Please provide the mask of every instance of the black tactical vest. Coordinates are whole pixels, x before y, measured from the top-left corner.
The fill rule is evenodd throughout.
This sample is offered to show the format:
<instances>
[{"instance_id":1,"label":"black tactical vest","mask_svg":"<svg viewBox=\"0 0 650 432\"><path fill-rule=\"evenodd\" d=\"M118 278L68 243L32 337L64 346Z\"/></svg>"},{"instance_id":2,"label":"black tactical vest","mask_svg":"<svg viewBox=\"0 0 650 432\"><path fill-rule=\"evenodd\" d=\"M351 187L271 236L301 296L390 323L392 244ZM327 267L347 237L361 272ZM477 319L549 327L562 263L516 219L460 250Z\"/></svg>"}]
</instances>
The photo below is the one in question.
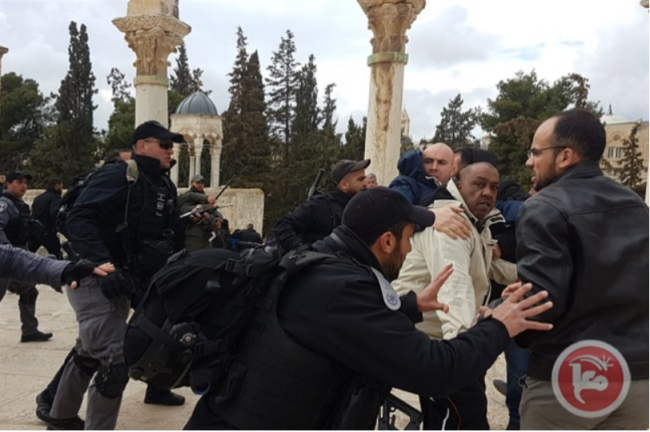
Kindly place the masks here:
<instances>
[{"instance_id":1,"label":"black tactical vest","mask_svg":"<svg viewBox=\"0 0 650 432\"><path fill-rule=\"evenodd\" d=\"M31 218L29 206L21 199L15 197L8 193L3 193L2 196L11 201L16 207L19 213L19 216L8 221L8 222L4 229L7 238L13 246L20 247L25 247L29 238L30 220Z\"/></svg>"},{"instance_id":2,"label":"black tactical vest","mask_svg":"<svg viewBox=\"0 0 650 432\"><path fill-rule=\"evenodd\" d=\"M229 423L241 429L258 430L288 430L301 429L305 430L331 428L349 386L351 373L333 361L302 346L286 334L277 317L277 300L281 291L272 285L266 297L269 306L256 314L235 356L235 361L221 386L206 396L213 412Z\"/></svg>"}]
</instances>

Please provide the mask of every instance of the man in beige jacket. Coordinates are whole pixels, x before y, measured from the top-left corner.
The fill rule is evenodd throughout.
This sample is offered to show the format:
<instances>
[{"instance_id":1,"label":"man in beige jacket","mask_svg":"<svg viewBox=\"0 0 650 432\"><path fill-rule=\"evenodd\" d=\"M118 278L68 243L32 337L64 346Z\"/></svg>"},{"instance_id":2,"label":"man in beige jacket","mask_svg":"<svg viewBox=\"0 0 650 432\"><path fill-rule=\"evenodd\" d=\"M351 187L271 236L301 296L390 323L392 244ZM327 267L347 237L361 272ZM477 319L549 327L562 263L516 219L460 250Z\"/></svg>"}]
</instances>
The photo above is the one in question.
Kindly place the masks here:
<instances>
[{"instance_id":1,"label":"man in beige jacket","mask_svg":"<svg viewBox=\"0 0 650 432\"><path fill-rule=\"evenodd\" d=\"M430 209L452 205L465 209L464 215L472 225L471 236L466 239L452 239L443 232L428 228L414 235L412 242L412 250L408 255L398 278L393 284L400 295L411 290L417 293L420 288L427 285L446 264L453 263L454 272L442 287L438 295L440 301L449 305L449 313L433 312L423 314L424 321L416 326L434 339L451 339L470 328L475 322L479 307L485 304L489 295L491 278L504 285L516 281L516 266L503 260L492 260L496 241L492 239L489 228L491 224L505 221L495 206L499 182L499 172L489 163L477 163L467 167L462 171L458 183L450 182L445 189L437 191L436 198ZM475 384L444 400L421 399L425 429L489 429L487 418L487 405L484 382L478 379Z\"/></svg>"}]
</instances>

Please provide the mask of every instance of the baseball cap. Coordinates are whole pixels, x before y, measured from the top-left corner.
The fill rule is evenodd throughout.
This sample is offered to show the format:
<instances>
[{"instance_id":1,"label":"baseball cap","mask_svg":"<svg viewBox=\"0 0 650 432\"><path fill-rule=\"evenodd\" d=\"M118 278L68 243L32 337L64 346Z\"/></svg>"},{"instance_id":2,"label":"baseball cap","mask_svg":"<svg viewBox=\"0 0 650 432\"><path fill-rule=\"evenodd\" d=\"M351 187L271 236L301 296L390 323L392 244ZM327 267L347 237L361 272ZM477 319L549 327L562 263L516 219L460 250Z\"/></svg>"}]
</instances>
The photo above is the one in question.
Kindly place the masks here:
<instances>
[{"instance_id":1,"label":"baseball cap","mask_svg":"<svg viewBox=\"0 0 650 432\"><path fill-rule=\"evenodd\" d=\"M370 159L366 159L361 161L357 161L344 159L339 161L333 166L332 171L332 177L335 183L339 183L345 176L351 172L367 168L370 165L371 161Z\"/></svg>"},{"instance_id":2,"label":"baseball cap","mask_svg":"<svg viewBox=\"0 0 650 432\"><path fill-rule=\"evenodd\" d=\"M424 227L432 226L435 220L435 215L425 207L415 206L400 193L386 187L379 186L374 188L362 191L356 194L348 203L343 214L342 224L350 229L369 245L373 243L377 238L391 227L401 221L409 221Z\"/></svg>"},{"instance_id":3,"label":"baseball cap","mask_svg":"<svg viewBox=\"0 0 650 432\"><path fill-rule=\"evenodd\" d=\"M132 145L134 145L138 140L152 138L180 143L184 142L184 137L180 134L174 133L170 131L160 123L154 120L150 120L143 123L135 129L132 139Z\"/></svg>"},{"instance_id":4,"label":"baseball cap","mask_svg":"<svg viewBox=\"0 0 650 432\"><path fill-rule=\"evenodd\" d=\"M6 181L8 182L12 182L15 180L26 179L30 182L32 180L32 176L29 174L24 173L20 171L11 171L13 172L9 172L6 176Z\"/></svg>"},{"instance_id":5,"label":"baseball cap","mask_svg":"<svg viewBox=\"0 0 650 432\"><path fill-rule=\"evenodd\" d=\"M196 174L198 175L194 175L191 179L191 182L196 182L203 181L205 180L203 176L199 174Z\"/></svg>"}]
</instances>

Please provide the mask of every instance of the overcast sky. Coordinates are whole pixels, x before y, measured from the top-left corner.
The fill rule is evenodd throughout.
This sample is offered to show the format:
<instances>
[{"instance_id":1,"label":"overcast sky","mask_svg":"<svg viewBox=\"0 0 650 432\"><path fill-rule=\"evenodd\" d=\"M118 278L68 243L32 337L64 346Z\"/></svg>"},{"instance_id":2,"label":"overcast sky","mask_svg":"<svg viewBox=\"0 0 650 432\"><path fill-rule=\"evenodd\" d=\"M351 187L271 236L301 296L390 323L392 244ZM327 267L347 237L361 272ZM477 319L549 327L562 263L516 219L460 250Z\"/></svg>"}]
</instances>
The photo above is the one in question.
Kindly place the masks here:
<instances>
[{"instance_id":1,"label":"overcast sky","mask_svg":"<svg viewBox=\"0 0 650 432\"><path fill-rule=\"evenodd\" d=\"M634 120L649 117L649 16L636 0L599 1L589 0L548 0L541 2L513 0L430 0L407 34L409 61L405 71L404 104L411 118L411 135L416 140L433 135L443 107L458 93L465 99L465 108L483 105L497 94L496 85L500 80L512 78L519 69L528 72L535 69L540 77L552 82L565 74L576 72L590 79L592 100L598 100L605 109L611 103L615 114ZM320 96L328 83L336 82L335 96L338 100L339 129L343 131L350 115L358 122L367 110L369 75L366 59L371 52L371 31L367 29L367 20L356 0L179 0L180 19L193 28L185 39L191 68L204 68L204 84L220 112L228 107L227 74L232 68L236 52L236 27L241 26L249 40L249 53L258 50L264 70L286 29L294 31L298 60L304 64L312 53L316 58ZM136 58L111 20L126 15L127 0L0 0L0 44L11 49L3 58L2 73L15 72L39 82L44 93L56 92L67 70L68 24L73 20L88 27L92 62L99 92L96 97L95 126L105 130L112 107L106 76L112 67L117 67L132 81L135 71L132 65ZM176 58L169 56L173 66Z\"/></svg>"}]
</instances>

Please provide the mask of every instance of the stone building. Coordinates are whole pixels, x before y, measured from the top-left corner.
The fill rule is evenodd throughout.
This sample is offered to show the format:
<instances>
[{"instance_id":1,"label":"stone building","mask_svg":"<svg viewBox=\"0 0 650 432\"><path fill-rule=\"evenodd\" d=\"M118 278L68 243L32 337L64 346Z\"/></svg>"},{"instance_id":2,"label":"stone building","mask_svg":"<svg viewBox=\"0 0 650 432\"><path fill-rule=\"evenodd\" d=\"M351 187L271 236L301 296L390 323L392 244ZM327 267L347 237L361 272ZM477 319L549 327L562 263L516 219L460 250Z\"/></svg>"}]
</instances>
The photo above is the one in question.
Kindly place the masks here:
<instances>
[{"instance_id":1,"label":"stone building","mask_svg":"<svg viewBox=\"0 0 650 432\"><path fill-rule=\"evenodd\" d=\"M639 128L637 132L637 138L644 165L642 176L643 182L647 182L649 159L649 125L648 121L631 121L621 116L613 115L611 105L608 113L601 118L606 131L607 141L603 158L611 165L611 169L607 164L603 164L603 172L610 177L620 180L618 169L621 168L624 154L624 140L629 139L630 134L634 126L640 122Z\"/></svg>"}]
</instances>

